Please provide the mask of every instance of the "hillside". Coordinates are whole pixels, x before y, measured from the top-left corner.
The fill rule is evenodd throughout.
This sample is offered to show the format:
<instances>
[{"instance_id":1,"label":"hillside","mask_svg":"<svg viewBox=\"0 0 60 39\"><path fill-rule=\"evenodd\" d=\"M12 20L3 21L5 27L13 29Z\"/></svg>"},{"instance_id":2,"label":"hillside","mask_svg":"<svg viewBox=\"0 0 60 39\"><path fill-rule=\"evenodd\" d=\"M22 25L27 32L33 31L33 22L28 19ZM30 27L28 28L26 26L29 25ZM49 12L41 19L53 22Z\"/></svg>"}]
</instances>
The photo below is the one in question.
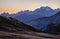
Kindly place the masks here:
<instances>
[{"instance_id":1,"label":"hillside","mask_svg":"<svg viewBox=\"0 0 60 39\"><path fill-rule=\"evenodd\" d=\"M0 16L0 39L60 39L60 36L59 38L60 35L54 35L45 33L38 32L40 33L36 32L39 30L37 30L31 26L25 24L21 22L20 22L17 20L13 18L9 17Z\"/></svg>"},{"instance_id":2,"label":"hillside","mask_svg":"<svg viewBox=\"0 0 60 39\"><path fill-rule=\"evenodd\" d=\"M60 35L53 35L44 33L30 32L27 32L30 34L24 34L16 33L12 33L8 32L0 31L0 39L60 39L60 36L59 38Z\"/></svg>"},{"instance_id":3,"label":"hillside","mask_svg":"<svg viewBox=\"0 0 60 39\"><path fill-rule=\"evenodd\" d=\"M17 32L21 33L19 32L23 33L25 33L20 31L36 31L36 29L31 26L25 24L21 22L20 22L17 20L13 18L9 17L0 16L0 31L4 31L11 32Z\"/></svg>"}]
</instances>

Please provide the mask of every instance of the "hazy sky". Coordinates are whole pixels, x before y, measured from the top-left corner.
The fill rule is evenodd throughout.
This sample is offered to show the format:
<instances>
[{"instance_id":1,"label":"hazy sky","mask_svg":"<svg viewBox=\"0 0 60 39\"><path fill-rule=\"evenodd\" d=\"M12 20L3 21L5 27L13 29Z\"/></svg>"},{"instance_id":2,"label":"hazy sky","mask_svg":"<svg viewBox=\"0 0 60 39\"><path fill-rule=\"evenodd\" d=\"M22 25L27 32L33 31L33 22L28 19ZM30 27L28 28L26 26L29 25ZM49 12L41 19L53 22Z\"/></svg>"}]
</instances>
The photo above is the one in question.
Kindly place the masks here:
<instances>
[{"instance_id":1,"label":"hazy sky","mask_svg":"<svg viewBox=\"0 0 60 39\"><path fill-rule=\"evenodd\" d=\"M60 8L60 0L0 0L0 13L4 12L15 13L22 10L33 10L42 6L48 6L54 9L56 8Z\"/></svg>"}]
</instances>

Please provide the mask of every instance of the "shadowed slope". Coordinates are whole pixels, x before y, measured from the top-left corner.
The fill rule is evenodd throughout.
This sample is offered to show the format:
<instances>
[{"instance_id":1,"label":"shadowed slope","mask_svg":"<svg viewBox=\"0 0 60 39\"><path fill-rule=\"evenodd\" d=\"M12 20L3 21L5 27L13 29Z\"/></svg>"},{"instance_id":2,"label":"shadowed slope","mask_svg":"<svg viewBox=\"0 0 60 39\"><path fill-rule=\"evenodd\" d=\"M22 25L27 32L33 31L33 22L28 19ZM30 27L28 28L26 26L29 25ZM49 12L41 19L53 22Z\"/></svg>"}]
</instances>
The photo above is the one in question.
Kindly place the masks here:
<instances>
[{"instance_id":1,"label":"shadowed slope","mask_svg":"<svg viewBox=\"0 0 60 39\"><path fill-rule=\"evenodd\" d=\"M36 31L34 28L21 22L20 22L17 20L13 18L9 17L10 18L6 17L0 16L0 30L3 31L1 30L6 31L15 32L26 31L24 30L29 31Z\"/></svg>"}]
</instances>

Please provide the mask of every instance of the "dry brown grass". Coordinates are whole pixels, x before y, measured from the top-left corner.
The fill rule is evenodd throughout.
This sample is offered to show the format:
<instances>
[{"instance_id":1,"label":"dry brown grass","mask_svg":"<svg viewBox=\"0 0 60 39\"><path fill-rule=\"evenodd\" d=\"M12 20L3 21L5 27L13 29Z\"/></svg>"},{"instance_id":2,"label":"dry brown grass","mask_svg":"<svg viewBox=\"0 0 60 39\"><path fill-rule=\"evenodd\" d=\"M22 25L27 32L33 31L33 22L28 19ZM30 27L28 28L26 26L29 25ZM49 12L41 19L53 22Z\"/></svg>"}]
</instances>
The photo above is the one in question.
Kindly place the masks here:
<instances>
[{"instance_id":1,"label":"dry brown grass","mask_svg":"<svg viewBox=\"0 0 60 39\"><path fill-rule=\"evenodd\" d=\"M60 36L59 38L60 35L53 35L49 34L43 33L32 32L28 32L28 34L24 34L12 33L0 31L0 39L60 39Z\"/></svg>"}]
</instances>

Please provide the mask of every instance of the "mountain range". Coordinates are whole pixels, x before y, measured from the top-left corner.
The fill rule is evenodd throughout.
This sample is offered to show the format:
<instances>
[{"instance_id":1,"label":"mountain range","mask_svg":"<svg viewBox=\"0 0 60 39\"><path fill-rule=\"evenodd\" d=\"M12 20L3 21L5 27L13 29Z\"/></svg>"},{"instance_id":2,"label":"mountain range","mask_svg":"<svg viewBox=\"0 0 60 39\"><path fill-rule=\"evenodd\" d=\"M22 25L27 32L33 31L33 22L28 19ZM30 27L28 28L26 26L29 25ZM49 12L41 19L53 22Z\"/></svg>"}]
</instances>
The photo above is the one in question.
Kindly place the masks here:
<instances>
[{"instance_id":1,"label":"mountain range","mask_svg":"<svg viewBox=\"0 0 60 39\"><path fill-rule=\"evenodd\" d=\"M59 8L57 9L53 9L47 6L48 7L42 7L38 8L33 11L29 11L29 10L19 12L16 14L10 14L4 13L0 15L2 16L11 17L16 19L19 20L19 21L31 26L32 27L36 28L35 29L43 31L48 32L47 29L48 25L52 23L55 24L59 24L60 22L60 9Z\"/></svg>"},{"instance_id":2,"label":"mountain range","mask_svg":"<svg viewBox=\"0 0 60 39\"><path fill-rule=\"evenodd\" d=\"M3 12L5 13L1 14L3 16L12 17L17 19L23 22L27 22L31 20L43 17L53 16L52 15L56 14L56 12L60 11L59 7L58 9L53 9L47 6L45 7L41 6L43 7L38 8L33 11L31 11L27 10L18 12L15 14L10 14ZM29 20L29 18L30 18L30 19Z\"/></svg>"},{"instance_id":3,"label":"mountain range","mask_svg":"<svg viewBox=\"0 0 60 39\"><path fill-rule=\"evenodd\" d=\"M35 28L39 30L46 31L49 24L53 23L54 24L60 24L60 12L58 12L58 13L52 16L48 17L39 18L34 20L29 21L27 24L34 26Z\"/></svg>"}]
</instances>

